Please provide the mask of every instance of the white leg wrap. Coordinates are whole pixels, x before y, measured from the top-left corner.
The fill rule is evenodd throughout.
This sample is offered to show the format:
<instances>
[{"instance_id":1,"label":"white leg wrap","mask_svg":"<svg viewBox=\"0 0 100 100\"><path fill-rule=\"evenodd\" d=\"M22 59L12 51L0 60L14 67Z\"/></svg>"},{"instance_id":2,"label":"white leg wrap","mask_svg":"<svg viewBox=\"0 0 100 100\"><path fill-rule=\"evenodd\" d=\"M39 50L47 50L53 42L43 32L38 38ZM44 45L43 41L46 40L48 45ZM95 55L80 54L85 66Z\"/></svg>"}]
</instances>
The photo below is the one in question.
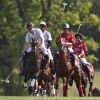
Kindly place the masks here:
<instances>
[{"instance_id":1,"label":"white leg wrap","mask_svg":"<svg viewBox=\"0 0 100 100\"><path fill-rule=\"evenodd\" d=\"M42 91L42 96L46 96L46 90L44 88Z\"/></svg>"},{"instance_id":2,"label":"white leg wrap","mask_svg":"<svg viewBox=\"0 0 100 100\"><path fill-rule=\"evenodd\" d=\"M27 83L24 82L24 87L27 87Z\"/></svg>"},{"instance_id":3,"label":"white leg wrap","mask_svg":"<svg viewBox=\"0 0 100 100\"><path fill-rule=\"evenodd\" d=\"M35 79L32 79L31 84L32 88L33 87L35 83Z\"/></svg>"},{"instance_id":4,"label":"white leg wrap","mask_svg":"<svg viewBox=\"0 0 100 100\"><path fill-rule=\"evenodd\" d=\"M51 86L51 91L52 91L51 95L54 96L55 96L56 93L54 92L56 92L54 86L55 85Z\"/></svg>"}]
</instances>

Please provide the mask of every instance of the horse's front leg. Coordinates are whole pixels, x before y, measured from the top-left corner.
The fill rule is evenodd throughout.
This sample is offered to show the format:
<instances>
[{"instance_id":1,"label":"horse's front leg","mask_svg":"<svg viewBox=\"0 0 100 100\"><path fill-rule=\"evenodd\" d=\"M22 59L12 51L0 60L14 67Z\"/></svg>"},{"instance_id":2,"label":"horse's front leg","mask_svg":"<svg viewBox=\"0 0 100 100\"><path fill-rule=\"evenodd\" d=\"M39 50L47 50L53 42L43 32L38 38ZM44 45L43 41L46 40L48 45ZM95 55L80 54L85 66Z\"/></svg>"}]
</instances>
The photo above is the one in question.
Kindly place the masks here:
<instances>
[{"instance_id":1,"label":"horse's front leg","mask_svg":"<svg viewBox=\"0 0 100 100\"><path fill-rule=\"evenodd\" d=\"M58 89L59 85L59 77L56 73L55 82L55 96L59 96L59 87Z\"/></svg>"},{"instance_id":2,"label":"horse's front leg","mask_svg":"<svg viewBox=\"0 0 100 100\"><path fill-rule=\"evenodd\" d=\"M88 96L92 96L92 90L94 78L94 69L92 69L91 75L91 79L90 83Z\"/></svg>"},{"instance_id":3,"label":"horse's front leg","mask_svg":"<svg viewBox=\"0 0 100 100\"><path fill-rule=\"evenodd\" d=\"M55 96L55 91L54 80L50 82L50 96Z\"/></svg>"},{"instance_id":4,"label":"horse's front leg","mask_svg":"<svg viewBox=\"0 0 100 100\"><path fill-rule=\"evenodd\" d=\"M75 76L74 80L76 84L76 86L79 92L79 96L85 96L86 93L84 93L83 87L81 79L81 73L79 68L76 68L75 71Z\"/></svg>"},{"instance_id":5,"label":"horse's front leg","mask_svg":"<svg viewBox=\"0 0 100 100\"><path fill-rule=\"evenodd\" d=\"M23 87L26 88L27 88L27 83L28 77L28 73L25 73L24 78L24 83Z\"/></svg>"},{"instance_id":6,"label":"horse's front leg","mask_svg":"<svg viewBox=\"0 0 100 100\"><path fill-rule=\"evenodd\" d=\"M63 78L62 77L63 83L63 96L67 96L68 94L68 84L69 78L67 76L66 80Z\"/></svg>"},{"instance_id":7,"label":"horse's front leg","mask_svg":"<svg viewBox=\"0 0 100 100\"><path fill-rule=\"evenodd\" d=\"M47 94L46 88L46 84L45 80L42 80L42 96L46 96Z\"/></svg>"},{"instance_id":8,"label":"horse's front leg","mask_svg":"<svg viewBox=\"0 0 100 100\"><path fill-rule=\"evenodd\" d=\"M31 79L31 83L29 87L28 86L28 90L29 94L32 94L32 91L34 93L33 89L34 90L35 89L36 77L35 79L34 75L30 75L32 74L29 75Z\"/></svg>"},{"instance_id":9,"label":"horse's front leg","mask_svg":"<svg viewBox=\"0 0 100 100\"><path fill-rule=\"evenodd\" d=\"M90 82L89 91L88 96L92 96L92 90L93 82Z\"/></svg>"}]
</instances>

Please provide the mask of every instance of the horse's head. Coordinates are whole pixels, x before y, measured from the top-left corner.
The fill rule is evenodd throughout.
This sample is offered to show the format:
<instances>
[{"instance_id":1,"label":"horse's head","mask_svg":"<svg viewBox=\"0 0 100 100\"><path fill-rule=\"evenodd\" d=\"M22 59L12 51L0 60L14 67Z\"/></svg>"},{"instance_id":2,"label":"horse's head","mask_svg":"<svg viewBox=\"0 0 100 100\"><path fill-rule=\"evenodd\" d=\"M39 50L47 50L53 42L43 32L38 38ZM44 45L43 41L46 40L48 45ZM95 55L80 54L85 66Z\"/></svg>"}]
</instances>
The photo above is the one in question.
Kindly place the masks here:
<instances>
[{"instance_id":1,"label":"horse's head","mask_svg":"<svg viewBox=\"0 0 100 100\"><path fill-rule=\"evenodd\" d=\"M66 43L65 38L59 37L57 40L57 44L60 46L65 46Z\"/></svg>"},{"instance_id":2,"label":"horse's head","mask_svg":"<svg viewBox=\"0 0 100 100\"><path fill-rule=\"evenodd\" d=\"M60 37L57 39L57 43L59 48L59 55L64 57L65 58L69 59L69 56L68 47L67 47L65 38Z\"/></svg>"},{"instance_id":3,"label":"horse's head","mask_svg":"<svg viewBox=\"0 0 100 100\"><path fill-rule=\"evenodd\" d=\"M35 54L40 46L38 40L39 39L32 39L32 44L31 42L32 50Z\"/></svg>"},{"instance_id":4,"label":"horse's head","mask_svg":"<svg viewBox=\"0 0 100 100\"><path fill-rule=\"evenodd\" d=\"M37 39L33 39L31 44L32 48L33 56L34 54L34 59L36 59L37 63L40 63L41 61L42 58L43 60L43 56L42 51L40 47L39 40Z\"/></svg>"}]
</instances>

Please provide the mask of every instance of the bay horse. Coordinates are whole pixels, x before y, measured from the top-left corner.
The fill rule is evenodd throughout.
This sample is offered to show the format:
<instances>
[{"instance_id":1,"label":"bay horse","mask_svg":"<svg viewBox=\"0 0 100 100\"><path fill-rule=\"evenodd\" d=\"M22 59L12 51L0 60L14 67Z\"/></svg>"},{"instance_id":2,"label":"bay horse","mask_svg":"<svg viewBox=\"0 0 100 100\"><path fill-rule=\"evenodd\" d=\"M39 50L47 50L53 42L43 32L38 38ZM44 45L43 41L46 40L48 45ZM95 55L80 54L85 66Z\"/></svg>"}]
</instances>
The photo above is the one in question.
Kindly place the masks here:
<instances>
[{"instance_id":1,"label":"bay horse","mask_svg":"<svg viewBox=\"0 0 100 100\"><path fill-rule=\"evenodd\" d=\"M32 40L32 45L31 43L32 47L32 50L33 54L32 59L29 60L31 60L28 64L26 68L28 68L28 69L30 72L28 73L32 72L32 75L35 75L31 77L34 78L35 78L35 82L33 90L33 93L34 91L33 95L37 96L39 92L39 87L40 85L42 90L41 91L42 96L46 96L48 93L48 96L52 96L54 95L54 91L53 80L52 81L50 80L51 76L51 70L50 63L51 65L50 60L48 62L46 66L45 70L46 71L42 70L42 62L46 60L44 60L44 56L43 52L39 47L39 41L37 39L33 39L35 40ZM31 85L28 89L30 95L32 92L32 87ZM29 69L28 65L29 66L33 66L31 70L31 68ZM25 77L28 78L32 78L30 77Z\"/></svg>"},{"instance_id":2,"label":"bay horse","mask_svg":"<svg viewBox=\"0 0 100 100\"><path fill-rule=\"evenodd\" d=\"M89 82L89 85L88 96L92 96L92 90L94 78L94 70L93 65L88 62L87 66L88 66L90 73L91 81L89 81L88 77L83 66L81 64L82 68L82 83L85 96L86 94L86 88Z\"/></svg>"},{"instance_id":3,"label":"bay horse","mask_svg":"<svg viewBox=\"0 0 100 100\"><path fill-rule=\"evenodd\" d=\"M84 96L83 87L82 89L81 74L80 65L75 59L75 63L77 67L76 66L74 70L73 69L73 66L72 66L68 50L68 47L66 50L66 43L64 38L59 37L57 41L59 46L59 51L57 52L59 52L58 56L56 60L56 78L55 83L56 81L55 85L56 91L56 96L60 95L59 94L58 90L59 84L59 79L61 78L63 82L63 96L67 96L68 90L68 85L70 77L72 73L74 71L74 73L75 79L74 77L76 85L76 86L78 90L80 96Z\"/></svg>"}]
</instances>

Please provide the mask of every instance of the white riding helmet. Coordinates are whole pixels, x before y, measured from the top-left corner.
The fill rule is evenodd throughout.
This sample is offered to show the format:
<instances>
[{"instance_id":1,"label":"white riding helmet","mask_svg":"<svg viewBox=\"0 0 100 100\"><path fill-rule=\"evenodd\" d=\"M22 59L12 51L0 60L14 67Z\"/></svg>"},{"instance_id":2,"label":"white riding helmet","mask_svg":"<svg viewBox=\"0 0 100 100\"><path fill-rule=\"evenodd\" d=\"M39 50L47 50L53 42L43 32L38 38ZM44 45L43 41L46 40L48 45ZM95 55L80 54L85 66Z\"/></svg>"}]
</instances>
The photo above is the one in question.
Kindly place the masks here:
<instances>
[{"instance_id":1,"label":"white riding helmet","mask_svg":"<svg viewBox=\"0 0 100 100\"><path fill-rule=\"evenodd\" d=\"M69 29L70 27L68 23L63 23L65 24L61 24L63 25L60 27L65 28Z\"/></svg>"},{"instance_id":2,"label":"white riding helmet","mask_svg":"<svg viewBox=\"0 0 100 100\"><path fill-rule=\"evenodd\" d=\"M42 25L46 26L46 23L42 21L43 22L40 22L39 26Z\"/></svg>"}]
</instances>

